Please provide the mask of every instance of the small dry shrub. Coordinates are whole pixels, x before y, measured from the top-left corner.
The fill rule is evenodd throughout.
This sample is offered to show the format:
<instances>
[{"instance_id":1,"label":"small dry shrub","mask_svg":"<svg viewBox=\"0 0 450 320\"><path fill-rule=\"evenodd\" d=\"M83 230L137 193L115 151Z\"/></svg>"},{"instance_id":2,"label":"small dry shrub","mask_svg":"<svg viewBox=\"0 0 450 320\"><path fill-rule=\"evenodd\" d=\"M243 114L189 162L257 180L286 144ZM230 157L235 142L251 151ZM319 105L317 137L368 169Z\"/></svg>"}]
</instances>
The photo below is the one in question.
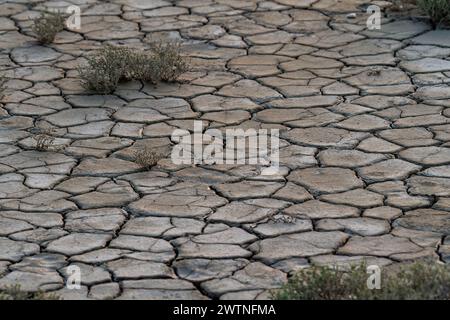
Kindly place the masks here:
<instances>
[{"instance_id":1,"label":"small dry shrub","mask_svg":"<svg viewBox=\"0 0 450 320\"><path fill-rule=\"evenodd\" d=\"M6 89L5 88L5 84L7 80L6 79L4 76L0 76L0 99L2 99Z\"/></svg>"},{"instance_id":2,"label":"small dry shrub","mask_svg":"<svg viewBox=\"0 0 450 320\"><path fill-rule=\"evenodd\" d=\"M0 289L0 300L60 300L61 298L55 294L42 292L44 291L30 292L22 291L19 285L13 285L15 286L10 286L3 288L5 289Z\"/></svg>"},{"instance_id":3,"label":"small dry shrub","mask_svg":"<svg viewBox=\"0 0 450 320\"><path fill-rule=\"evenodd\" d=\"M124 73L124 78L128 80L140 80L156 84L159 80L159 70L156 61L150 53L144 52L133 52L126 57L127 64Z\"/></svg>"},{"instance_id":4,"label":"small dry shrub","mask_svg":"<svg viewBox=\"0 0 450 320\"><path fill-rule=\"evenodd\" d=\"M373 69L375 70L371 70L367 71L367 75L370 76L380 76L381 74L381 70L379 70Z\"/></svg>"},{"instance_id":5,"label":"small dry shrub","mask_svg":"<svg viewBox=\"0 0 450 320\"><path fill-rule=\"evenodd\" d=\"M148 147L146 147L141 150L136 151L134 155L135 159L134 161L139 165L147 170L154 166L163 158L162 154L155 151Z\"/></svg>"},{"instance_id":6,"label":"small dry shrub","mask_svg":"<svg viewBox=\"0 0 450 320\"><path fill-rule=\"evenodd\" d=\"M155 66L157 69L159 75L159 79L163 81L172 82L176 80L180 74L184 73L188 70L188 66L186 60L182 58L181 53L181 44L176 42L169 42L167 43L159 42L153 45L152 48L154 55Z\"/></svg>"},{"instance_id":7,"label":"small dry shrub","mask_svg":"<svg viewBox=\"0 0 450 320\"><path fill-rule=\"evenodd\" d=\"M381 288L369 290L367 286L367 281L369 274L366 273L366 265L353 266L349 269L345 270L341 268L322 266L314 266L300 270L280 289L273 292L273 299L290 300L358 300L362 299L385 300L450 300L450 266L428 261L423 261L399 267L396 271L394 267L390 270L383 269L381 273Z\"/></svg>"},{"instance_id":8,"label":"small dry shrub","mask_svg":"<svg viewBox=\"0 0 450 320\"><path fill-rule=\"evenodd\" d=\"M128 77L132 77L132 71L126 72L130 57L132 53L128 48L106 45L93 54L87 57L87 65L78 68L78 71L82 80L82 84L86 89L96 91L100 93L107 94L112 93L116 88L121 78Z\"/></svg>"},{"instance_id":9,"label":"small dry shrub","mask_svg":"<svg viewBox=\"0 0 450 320\"><path fill-rule=\"evenodd\" d=\"M277 214L270 216L269 221L273 222L274 223L281 223L292 224L296 222L297 220L296 216L288 213L283 213L285 214Z\"/></svg>"},{"instance_id":10,"label":"small dry shrub","mask_svg":"<svg viewBox=\"0 0 450 320\"><path fill-rule=\"evenodd\" d=\"M450 0L417 0L417 4L419 8L423 11L430 17L433 27L437 27L447 19L450 17Z\"/></svg>"},{"instance_id":11,"label":"small dry shrub","mask_svg":"<svg viewBox=\"0 0 450 320\"><path fill-rule=\"evenodd\" d=\"M39 133L32 137L36 141L36 145L35 149L38 151L47 151L52 147L54 143L55 137L52 136L52 131L50 130L41 130L43 131Z\"/></svg>"},{"instance_id":12,"label":"small dry shrub","mask_svg":"<svg viewBox=\"0 0 450 320\"><path fill-rule=\"evenodd\" d=\"M415 7L416 5L416 0L391 0L392 5L389 8L390 11L396 11L403 12L411 9Z\"/></svg>"},{"instance_id":13,"label":"small dry shrub","mask_svg":"<svg viewBox=\"0 0 450 320\"><path fill-rule=\"evenodd\" d=\"M57 33L64 29L65 21L65 17L62 13L58 12L42 12L40 16L34 20L34 24L32 30L36 34L39 41L44 44L52 43Z\"/></svg>"},{"instance_id":14,"label":"small dry shrub","mask_svg":"<svg viewBox=\"0 0 450 320\"><path fill-rule=\"evenodd\" d=\"M120 80L135 80L156 83L159 81L175 81L178 76L187 70L187 64L180 54L180 44L176 43L160 43L152 47L151 52L133 51L130 48L107 45L97 51L92 55L87 57L87 65L78 68L79 73L82 80L82 84L86 89L105 94L112 93L117 87Z\"/></svg>"}]
</instances>

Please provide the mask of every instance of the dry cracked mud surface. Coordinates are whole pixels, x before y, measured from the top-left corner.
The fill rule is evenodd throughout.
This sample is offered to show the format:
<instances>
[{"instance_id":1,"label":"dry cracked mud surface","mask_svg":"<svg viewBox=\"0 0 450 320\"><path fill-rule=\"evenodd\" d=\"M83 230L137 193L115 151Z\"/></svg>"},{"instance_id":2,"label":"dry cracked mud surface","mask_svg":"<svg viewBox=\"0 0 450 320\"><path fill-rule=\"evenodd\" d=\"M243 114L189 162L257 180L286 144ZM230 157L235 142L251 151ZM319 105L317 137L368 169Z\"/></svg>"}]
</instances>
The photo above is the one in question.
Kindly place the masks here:
<instances>
[{"instance_id":1,"label":"dry cracked mud surface","mask_svg":"<svg viewBox=\"0 0 450 320\"><path fill-rule=\"evenodd\" d=\"M65 299L268 299L270 289L280 287L294 271L312 264L348 264L363 260L382 266L425 257L450 262L450 30L433 31L427 23L407 18L383 18L381 30L367 30L362 0L197 0L25 1L0 1L0 71L8 77L7 92L0 104L0 287L20 283L22 290L55 292ZM170 134L177 128L192 130L194 119L202 119L205 128L280 128L281 168L279 175L263 176L257 165L174 165L169 156L147 171L132 161L134 152L146 146L167 151L174 145ZM182 76L182 83L153 85L137 82L122 83L112 96L90 94L80 86L76 67L85 61L84 56L107 42L148 49L153 40L182 40L184 53L189 59L192 70ZM31 31L32 21L44 7L65 7L71 1L82 9L81 31L61 31L52 45L38 45ZM50 129L56 137L54 151L35 151L35 128ZM73 264L81 269L82 289L69 291L64 285Z\"/></svg>"}]
</instances>

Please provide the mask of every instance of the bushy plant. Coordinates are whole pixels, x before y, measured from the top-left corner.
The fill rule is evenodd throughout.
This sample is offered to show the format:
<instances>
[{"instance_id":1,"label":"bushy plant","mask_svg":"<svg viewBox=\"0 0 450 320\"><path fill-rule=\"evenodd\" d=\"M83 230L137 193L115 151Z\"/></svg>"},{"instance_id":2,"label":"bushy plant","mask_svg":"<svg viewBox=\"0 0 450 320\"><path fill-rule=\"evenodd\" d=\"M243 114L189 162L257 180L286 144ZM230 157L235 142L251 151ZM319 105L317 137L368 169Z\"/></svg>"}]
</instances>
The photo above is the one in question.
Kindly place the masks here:
<instances>
[{"instance_id":1,"label":"bushy plant","mask_svg":"<svg viewBox=\"0 0 450 320\"><path fill-rule=\"evenodd\" d=\"M350 270L346 272L344 270L322 266L314 266L300 270L280 289L273 292L273 298L283 300L325 300L348 299L353 299L361 295L362 292L367 290L366 285L367 275L362 265L360 266L352 266Z\"/></svg>"},{"instance_id":2,"label":"bushy plant","mask_svg":"<svg viewBox=\"0 0 450 320\"><path fill-rule=\"evenodd\" d=\"M430 18L432 23L435 28L439 26L445 20L450 17L450 0L417 0L417 4L419 8L427 14Z\"/></svg>"},{"instance_id":3,"label":"bushy plant","mask_svg":"<svg viewBox=\"0 0 450 320\"><path fill-rule=\"evenodd\" d=\"M5 84L7 80L6 79L4 76L0 76L0 99L2 99L5 91Z\"/></svg>"},{"instance_id":4,"label":"bushy plant","mask_svg":"<svg viewBox=\"0 0 450 320\"><path fill-rule=\"evenodd\" d=\"M32 292L22 291L19 285L13 285L15 286L10 286L0 289L0 300L60 300L60 297L54 294L48 293L42 291Z\"/></svg>"},{"instance_id":5,"label":"bushy plant","mask_svg":"<svg viewBox=\"0 0 450 320\"><path fill-rule=\"evenodd\" d=\"M116 88L121 78L126 77L131 77L131 71L126 72L130 57L132 53L128 48L106 45L93 54L87 57L87 65L78 68L78 71L82 80L82 84L86 89L96 91L100 93L107 94L112 93Z\"/></svg>"},{"instance_id":6,"label":"bushy plant","mask_svg":"<svg viewBox=\"0 0 450 320\"><path fill-rule=\"evenodd\" d=\"M125 59L126 59L127 64L126 68L124 72L124 78L128 80L140 80L150 82L156 84L159 79L159 70L155 60L151 54L144 52L134 52L127 55Z\"/></svg>"},{"instance_id":7,"label":"bushy plant","mask_svg":"<svg viewBox=\"0 0 450 320\"><path fill-rule=\"evenodd\" d=\"M54 135L53 137L52 135L52 131L50 130L41 130L41 132L32 137L36 142L35 150L39 151L47 151L53 146L55 139Z\"/></svg>"},{"instance_id":8,"label":"bushy plant","mask_svg":"<svg viewBox=\"0 0 450 320\"><path fill-rule=\"evenodd\" d=\"M424 262L417 262L413 264L403 266L396 270L383 270L381 274L381 288L370 290L367 286L368 275L364 264L353 266L346 270L341 268L325 266L314 266L300 270L280 289L273 292L273 299L290 300L358 300L363 299L380 300L445 300L450 299L450 268L443 264Z\"/></svg>"},{"instance_id":9,"label":"bushy plant","mask_svg":"<svg viewBox=\"0 0 450 320\"><path fill-rule=\"evenodd\" d=\"M156 165L159 160L163 158L163 155L153 150L148 147L144 147L146 148L139 150L135 152L134 157L134 161L143 168L147 170Z\"/></svg>"},{"instance_id":10,"label":"bushy plant","mask_svg":"<svg viewBox=\"0 0 450 320\"><path fill-rule=\"evenodd\" d=\"M34 20L34 24L32 30L36 35L39 42L46 44L53 42L56 34L64 29L65 21L65 17L62 13L58 12L42 12L40 16Z\"/></svg>"},{"instance_id":11,"label":"bushy plant","mask_svg":"<svg viewBox=\"0 0 450 320\"><path fill-rule=\"evenodd\" d=\"M415 7L416 5L415 0L391 0L391 5L389 8L389 10L394 11L403 11L408 10Z\"/></svg>"},{"instance_id":12,"label":"bushy plant","mask_svg":"<svg viewBox=\"0 0 450 320\"><path fill-rule=\"evenodd\" d=\"M187 64L181 56L180 51L180 45L176 43L171 43L163 44L161 43L154 46L150 52L136 51L132 51L130 48L107 45L100 49L92 55L87 57L87 65L78 68L79 73L82 80L82 84L86 89L105 94L113 93L121 79L145 81L153 83L160 81L175 81L178 76L187 70Z\"/></svg>"},{"instance_id":13,"label":"bushy plant","mask_svg":"<svg viewBox=\"0 0 450 320\"><path fill-rule=\"evenodd\" d=\"M155 66L160 80L164 81L171 82L175 81L179 75L187 71L188 67L186 60L183 59L181 55L181 47L179 43L175 43L171 42L167 43L159 42L154 44L152 48L154 55Z\"/></svg>"},{"instance_id":14,"label":"bushy plant","mask_svg":"<svg viewBox=\"0 0 450 320\"><path fill-rule=\"evenodd\" d=\"M388 300L450 300L450 266L431 262L419 262L400 268L399 272L393 272L387 276L387 278L378 293L375 292L374 298Z\"/></svg>"}]
</instances>

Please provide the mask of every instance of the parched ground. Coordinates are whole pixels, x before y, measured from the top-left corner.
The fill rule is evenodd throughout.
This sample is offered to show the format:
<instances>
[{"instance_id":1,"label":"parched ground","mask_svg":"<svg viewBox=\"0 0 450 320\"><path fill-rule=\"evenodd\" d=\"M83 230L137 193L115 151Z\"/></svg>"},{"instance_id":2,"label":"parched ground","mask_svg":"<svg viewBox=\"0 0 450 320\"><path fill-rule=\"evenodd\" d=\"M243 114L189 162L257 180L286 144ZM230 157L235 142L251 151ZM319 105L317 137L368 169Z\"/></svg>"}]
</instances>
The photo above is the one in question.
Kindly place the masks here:
<instances>
[{"instance_id":1,"label":"parched ground","mask_svg":"<svg viewBox=\"0 0 450 320\"><path fill-rule=\"evenodd\" d=\"M9 80L0 111L0 287L19 283L22 289L54 291L64 298L220 299L243 299L268 298L268 289L279 287L293 271L311 264L349 263L366 258L369 264L383 265L427 257L450 261L450 30L432 31L427 23L406 19L383 19L381 30L367 31L363 0L213 0L144 0L0 1L0 69ZM260 175L262 167L249 165L177 166L167 156L148 172L132 161L136 150L146 147L165 151L173 144L169 138L175 128L192 129L194 119L202 119L205 128L279 128L281 133L281 172L274 176ZM76 67L85 61L83 57L106 42L148 49L151 42L160 39L182 40L192 68L178 84L123 83L112 96L91 95L80 86ZM70 1L82 7L82 31L59 33L53 45L40 46L30 32L32 21L45 6L65 8ZM56 138L52 151L35 151L35 135L41 129L50 129ZM82 289L74 290L63 288L72 264L81 267Z\"/></svg>"}]
</instances>

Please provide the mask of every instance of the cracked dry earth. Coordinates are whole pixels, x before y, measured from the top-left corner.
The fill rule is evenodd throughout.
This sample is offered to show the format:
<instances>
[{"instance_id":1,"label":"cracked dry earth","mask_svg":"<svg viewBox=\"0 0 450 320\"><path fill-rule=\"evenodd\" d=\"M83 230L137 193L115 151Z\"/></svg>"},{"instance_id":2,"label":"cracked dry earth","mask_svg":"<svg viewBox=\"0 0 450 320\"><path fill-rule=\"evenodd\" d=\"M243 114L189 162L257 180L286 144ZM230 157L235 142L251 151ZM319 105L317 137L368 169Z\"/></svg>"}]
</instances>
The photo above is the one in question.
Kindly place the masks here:
<instances>
[{"instance_id":1,"label":"cracked dry earth","mask_svg":"<svg viewBox=\"0 0 450 320\"><path fill-rule=\"evenodd\" d=\"M381 30L368 31L361 0L276 0L272 1L202 0L154 0L70 1L82 8L82 28L80 32L62 31L51 46L39 46L30 30L33 20L44 7L67 7L67 1L14 1L0 3L0 69L9 80L0 110L0 287L20 283L22 290L55 292L65 299L131 299L259 299L268 298L270 289L280 287L295 270L313 264L347 264L364 259L380 266L427 257L447 262L450 256L450 30L432 31L426 23L405 18L383 18ZM248 165L174 166L169 156L147 172L132 161L135 151L146 147L168 151L174 144L170 138L174 128L192 129L194 119L202 119L205 128L279 128L281 133L281 172L274 176L261 175L261 167ZM123 83L113 95L104 96L87 93L80 85L76 67L85 61L84 56L106 42L148 49L151 42L160 39L181 40L193 70L182 76L182 83L153 85L136 82ZM34 134L38 128L51 129L56 138L52 151L36 152ZM82 286L79 290L68 290L64 284L72 264L80 267ZM350 12L358 12L355 18L347 17Z\"/></svg>"}]
</instances>

